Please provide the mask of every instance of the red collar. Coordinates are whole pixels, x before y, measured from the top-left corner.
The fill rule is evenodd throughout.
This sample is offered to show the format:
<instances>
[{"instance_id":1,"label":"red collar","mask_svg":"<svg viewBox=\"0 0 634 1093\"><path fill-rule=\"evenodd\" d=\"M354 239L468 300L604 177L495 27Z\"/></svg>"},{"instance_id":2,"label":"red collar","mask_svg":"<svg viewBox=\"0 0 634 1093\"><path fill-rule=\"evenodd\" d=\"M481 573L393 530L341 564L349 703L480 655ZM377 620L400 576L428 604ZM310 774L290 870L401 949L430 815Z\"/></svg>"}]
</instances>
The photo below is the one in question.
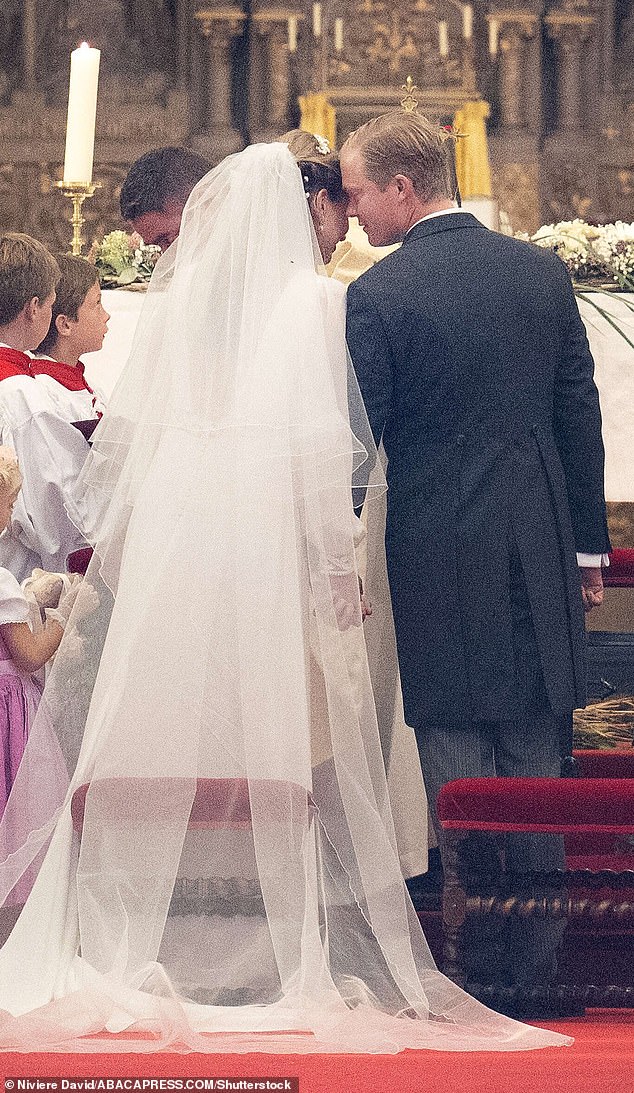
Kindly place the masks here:
<instances>
[{"instance_id":1,"label":"red collar","mask_svg":"<svg viewBox=\"0 0 634 1093\"><path fill-rule=\"evenodd\" d=\"M80 391L85 390L92 394L92 390L87 383L84 376L84 365L80 360L76 367L48 358L33 358L31 362L31 373L35 375L46 374L70 391Z\"/></svg>"},{"instance_id":2,"label":"red collar","mask_svg":"<svg viewBox=\"0 0 634 1093\"><path fill-rule=\"evenodd\" d=\"M4 346L0 346L0 380L15 376L30 375L30 369L31 359L26 353Z\"/></svg>"}]
</instances>

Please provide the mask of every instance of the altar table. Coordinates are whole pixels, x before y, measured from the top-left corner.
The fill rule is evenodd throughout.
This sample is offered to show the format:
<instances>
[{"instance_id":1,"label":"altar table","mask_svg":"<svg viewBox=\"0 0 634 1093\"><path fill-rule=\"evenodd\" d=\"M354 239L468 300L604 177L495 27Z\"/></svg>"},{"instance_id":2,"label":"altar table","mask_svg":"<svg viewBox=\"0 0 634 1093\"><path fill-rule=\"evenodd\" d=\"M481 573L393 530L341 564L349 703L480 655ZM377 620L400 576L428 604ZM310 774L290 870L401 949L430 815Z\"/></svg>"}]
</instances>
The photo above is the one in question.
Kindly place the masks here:
<instances>
[{"instance_id":1,"label":"altar table","mask_svg":"<svg viewBox=\"0 0 634 1093\"><path fill-rule=\"evenodd\" d=\"M634 310L630 310L628 303L634 308L634 294L592 292L577 300L585 324L596 365L595 377L599 391L603 416L603 429L606 452L606 499L612 502L634 502ZM112 315L102 351L85 356L87 376L106 396L110 395L129 355L139 314L144 300L144 292L124 290L105 290L103 294L104 307ZM599 313L597 306L609 315L609 319Z\"/></svg>"}]
</instances>

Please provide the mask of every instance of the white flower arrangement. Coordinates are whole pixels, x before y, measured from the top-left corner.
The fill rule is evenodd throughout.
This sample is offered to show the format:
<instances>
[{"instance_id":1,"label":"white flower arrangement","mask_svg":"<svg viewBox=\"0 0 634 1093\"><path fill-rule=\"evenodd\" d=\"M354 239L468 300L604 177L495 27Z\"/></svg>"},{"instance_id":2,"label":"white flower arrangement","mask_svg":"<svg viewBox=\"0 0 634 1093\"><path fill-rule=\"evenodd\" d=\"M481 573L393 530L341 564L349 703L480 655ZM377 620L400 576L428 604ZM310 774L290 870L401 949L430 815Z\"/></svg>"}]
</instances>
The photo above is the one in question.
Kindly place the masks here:
<instances>
[{"instance_id":1,"label":"white flower arrangement","mask_svg":"<svg viewBox=\"0 0 634 1093\"><path fill-rule=\"evenodd\" d=\"M523 233L520 237L557 253L567 267L574 282L591 286L599 283L604 286L611 284L626 291L634 291L634 224L627 224L620 221L605 225L592 225L580 219L545 225L531 236Z\"/></svg>"},{"instance_id":2,"label":"white flower arrangement","mask_svg":"<svg viewBox=\"0 0 634 1093\"><path fill-rule=\"evenodd\" d=\"M142 238L137 233L129 234L121 230L115 230L106 235L100 244L94 246L89 256L98 270L101 287L126 287L136 283L149 283L155 265L161 254L161 247L144 244Z\"/></svg>"}]
</instances>

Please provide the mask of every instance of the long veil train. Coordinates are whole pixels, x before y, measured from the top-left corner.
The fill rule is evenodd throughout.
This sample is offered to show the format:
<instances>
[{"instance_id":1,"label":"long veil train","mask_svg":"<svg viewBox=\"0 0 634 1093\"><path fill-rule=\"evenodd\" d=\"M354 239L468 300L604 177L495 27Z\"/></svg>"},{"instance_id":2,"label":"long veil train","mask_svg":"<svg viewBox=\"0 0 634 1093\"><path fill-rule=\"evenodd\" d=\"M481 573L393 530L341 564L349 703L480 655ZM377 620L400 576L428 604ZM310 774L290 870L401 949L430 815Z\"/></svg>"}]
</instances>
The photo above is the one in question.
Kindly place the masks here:
<instances>
[{"instance_id":1,"label":"long veil train","mask_svg":"<svg viewBox=\"0 0 634 1093\"><path fill-rule=\"evenodd\" d=\"M437 971L401 878L360 621L350 483L368 492L373 458L345 352L343 292L315 273L315 242L299 173L285 146L255 146L223 163L196 187L185 210L181 236L157 266L128 365L96 434L78 497L95 518L95 555L87 576L101 601L96 611L78 601L56 661L0 833L4 859L0 879L6 914L17 901L17 884L32 890L0 955L0 1047L5 1050L114 1051L396 1051L406 1046L445 1049L519 1049L566 1043L565 1038L494 1015ZM38 759L38 742L52 720L71 775L65 800L47 803L37 787L47 780Z\"/></svg>"}]
</instances>

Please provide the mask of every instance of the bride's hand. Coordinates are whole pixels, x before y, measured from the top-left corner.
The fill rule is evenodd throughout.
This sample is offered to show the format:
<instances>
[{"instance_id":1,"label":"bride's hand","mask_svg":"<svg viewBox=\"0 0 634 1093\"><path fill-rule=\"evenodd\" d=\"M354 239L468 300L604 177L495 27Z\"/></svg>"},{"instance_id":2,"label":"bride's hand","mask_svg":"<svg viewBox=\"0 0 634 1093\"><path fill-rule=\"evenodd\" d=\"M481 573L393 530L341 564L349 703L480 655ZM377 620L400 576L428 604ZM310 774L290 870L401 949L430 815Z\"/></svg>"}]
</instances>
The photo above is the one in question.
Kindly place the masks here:
<instances>
[{"instance_id":1,"label":"bride's hand","mask_svg":"<svg viewBox=\"0 0 634 1093\"><path fill-rule=\"evenodd\" d=\"M332 601L338 629L343 632L353 626L361 626L362 618L362 612L357 575L354 573L346 574L330 574L330 582L332 597Z\"/></svg>"}]
</instances>

